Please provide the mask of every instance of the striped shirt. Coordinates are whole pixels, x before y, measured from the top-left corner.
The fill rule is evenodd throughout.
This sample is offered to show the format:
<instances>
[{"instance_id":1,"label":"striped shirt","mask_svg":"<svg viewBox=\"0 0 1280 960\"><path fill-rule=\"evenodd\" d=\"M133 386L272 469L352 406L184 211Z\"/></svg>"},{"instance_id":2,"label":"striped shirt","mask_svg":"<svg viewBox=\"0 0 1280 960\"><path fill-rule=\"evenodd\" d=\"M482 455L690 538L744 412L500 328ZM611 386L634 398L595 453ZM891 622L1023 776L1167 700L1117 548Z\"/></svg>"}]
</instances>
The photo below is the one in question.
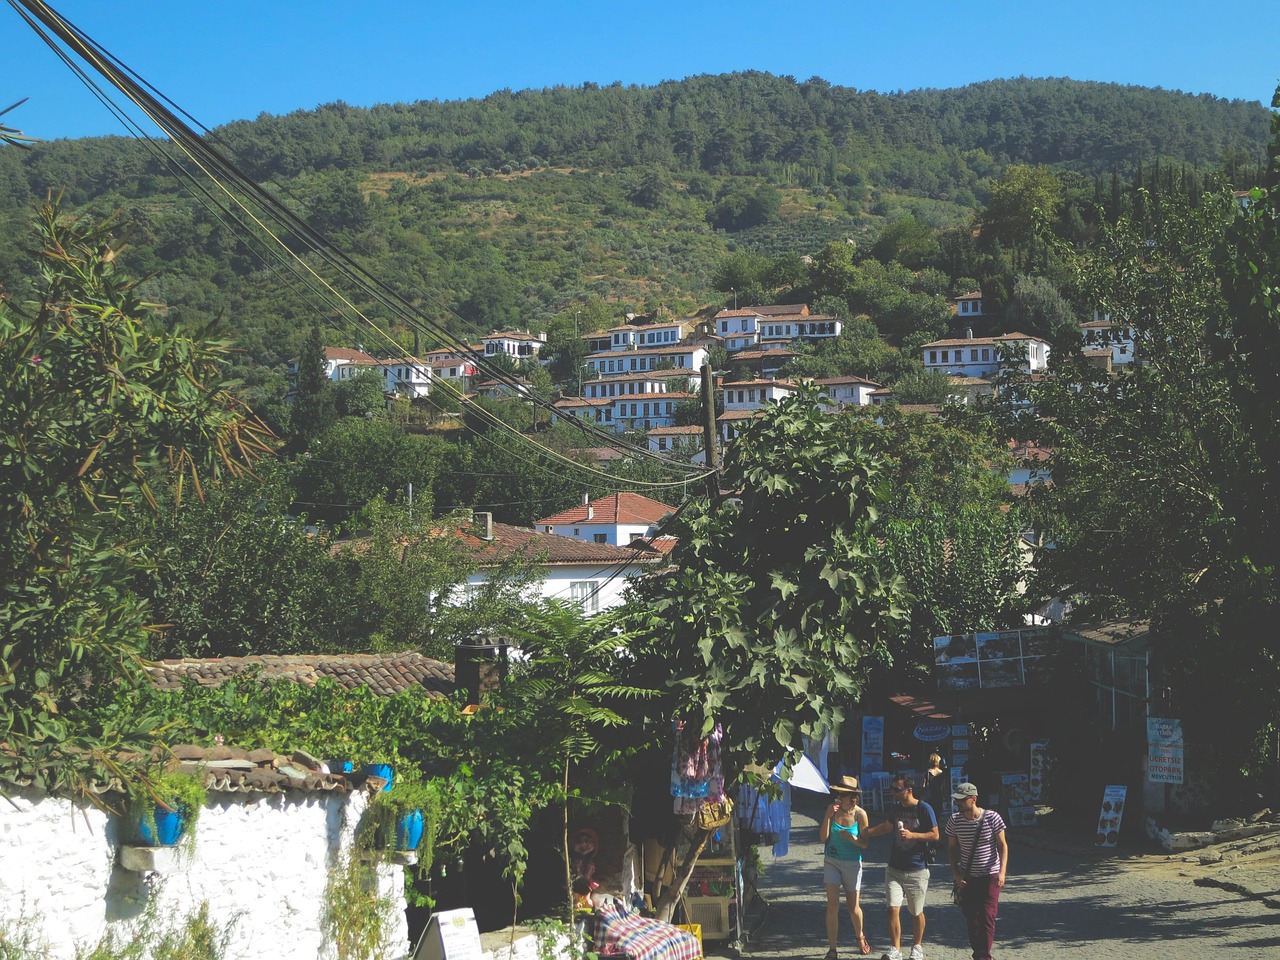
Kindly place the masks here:
<instances>
[{"instance_id":1,"label":"striped shirt","mask_svg":"<svg viewBox=\"0 0 1280 960\"><path fill-rule=\"evenodd\" d=\"M1001 867L998 851L994 841L997 834L1005 830L1006 826L999 813L988 809L979 820L971 820L956 812L948 819L945 829L946 835L957 839L959 846L958 866L962 868L969 863L967 876L978 877L998 874ZM980 842L975 852L969 853L980 836Z\"/></svg>"}]
</instances>

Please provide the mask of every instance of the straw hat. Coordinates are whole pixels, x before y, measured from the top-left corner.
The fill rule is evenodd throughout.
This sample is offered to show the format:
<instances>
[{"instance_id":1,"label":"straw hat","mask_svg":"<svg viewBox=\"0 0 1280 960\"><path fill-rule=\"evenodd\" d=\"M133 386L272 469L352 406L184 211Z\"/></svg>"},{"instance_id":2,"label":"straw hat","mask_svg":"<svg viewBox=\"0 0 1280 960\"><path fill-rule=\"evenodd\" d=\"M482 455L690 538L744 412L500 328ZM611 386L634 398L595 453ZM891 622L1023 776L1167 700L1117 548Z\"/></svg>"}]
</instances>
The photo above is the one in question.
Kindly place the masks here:
<instances>
[{"instance_id":1,"label":"straw hat","mask_svg":"<svg viewBox=\"0 0 1280 960\"><path fill-rule=\"evenodd\" d=\"M830 791L834 793L839 793L860 794L861 792L857 778L848 775L841 777L840 781L829 784Z\"/></svg>"}]
</instances>

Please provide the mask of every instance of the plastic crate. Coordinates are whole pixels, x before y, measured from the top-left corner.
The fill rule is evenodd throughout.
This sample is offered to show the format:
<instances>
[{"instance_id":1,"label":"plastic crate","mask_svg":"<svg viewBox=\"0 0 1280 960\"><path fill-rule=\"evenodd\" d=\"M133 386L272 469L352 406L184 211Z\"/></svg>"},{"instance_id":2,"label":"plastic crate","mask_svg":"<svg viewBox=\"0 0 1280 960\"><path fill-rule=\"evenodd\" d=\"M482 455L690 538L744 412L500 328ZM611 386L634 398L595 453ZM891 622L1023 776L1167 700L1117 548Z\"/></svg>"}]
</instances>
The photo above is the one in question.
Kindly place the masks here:
<instances>
[{"instance_id":1,"label":"plastic crate","mask_svg":"<svg viewBox=\"0 0 1280 960\"><path fill-rule=\"evenodd\" d=\"M682 924L676 925L678 929L691 933L696 937L698 941L700 954L704 956L702 934L702 928L700 924L696 923Z\"/></svg>"},{"instance_id":2,"label":"plastic crate","mask_svg":"<svg viewBox=\"0 0 1280 960\"><path fill-rule=\"evenodd\" d=\"M690 925L698 925L701 929L702 938L710 940L723 940L731 937L730 911L731 897L686 897L685 902L685 909Z\"/></svg>"}]
</instances>

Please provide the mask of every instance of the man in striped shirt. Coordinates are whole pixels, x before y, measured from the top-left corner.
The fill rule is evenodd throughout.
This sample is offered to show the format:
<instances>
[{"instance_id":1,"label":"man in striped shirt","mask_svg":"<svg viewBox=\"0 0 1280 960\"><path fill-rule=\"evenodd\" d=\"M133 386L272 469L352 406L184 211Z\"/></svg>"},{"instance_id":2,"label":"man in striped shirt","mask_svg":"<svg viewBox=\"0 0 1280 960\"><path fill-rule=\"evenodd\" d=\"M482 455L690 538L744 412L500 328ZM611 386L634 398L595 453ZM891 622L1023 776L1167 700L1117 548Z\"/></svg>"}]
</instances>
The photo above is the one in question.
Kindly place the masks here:
<instances>
[{"instance_id":1,"label":"man in striped shirt","mask_svg":"<svg viewBox=\"0 0 1280 960\"><path fill-rule=\"evenodd\" d=\"M966 921L967 931L974 960L991 960L999 896L1006 879L1008 851L1004 822L997 811L981 809L978 805L978 789L971 783L960 783L952 795L957 809L947 821L945 831L948 838L948 855L955 883L961 894L961 909Z\"/></svg>"}]
</instances>

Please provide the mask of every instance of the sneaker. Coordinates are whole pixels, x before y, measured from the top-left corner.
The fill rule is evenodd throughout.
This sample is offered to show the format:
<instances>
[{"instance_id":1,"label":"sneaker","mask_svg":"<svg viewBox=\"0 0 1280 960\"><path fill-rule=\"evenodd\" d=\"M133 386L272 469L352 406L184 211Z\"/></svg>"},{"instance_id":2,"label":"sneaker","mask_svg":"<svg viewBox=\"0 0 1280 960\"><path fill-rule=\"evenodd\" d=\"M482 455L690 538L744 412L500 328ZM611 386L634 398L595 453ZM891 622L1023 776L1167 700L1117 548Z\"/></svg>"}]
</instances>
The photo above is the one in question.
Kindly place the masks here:
<instances>
[{"instance_id":1,"label":"sneaker","mask_svg":"<svg viewBox=\"0 0 1280 960\"><path fill-rule=\"evenodd\" d=\"M909 960L924 960L924 952L921 944L916 944L911 947L909 954Z\"/></svg>"},{"instance_id":2,"label":"sneaker","mask_svg":"<svg viewBox=\"0 0 1280 960\"><path fill-rule=\"evenodd\" d=\"M881 960L902 960L902 956L899 948L892 947L882 956Z\"/></svg>"}]
</instances>

